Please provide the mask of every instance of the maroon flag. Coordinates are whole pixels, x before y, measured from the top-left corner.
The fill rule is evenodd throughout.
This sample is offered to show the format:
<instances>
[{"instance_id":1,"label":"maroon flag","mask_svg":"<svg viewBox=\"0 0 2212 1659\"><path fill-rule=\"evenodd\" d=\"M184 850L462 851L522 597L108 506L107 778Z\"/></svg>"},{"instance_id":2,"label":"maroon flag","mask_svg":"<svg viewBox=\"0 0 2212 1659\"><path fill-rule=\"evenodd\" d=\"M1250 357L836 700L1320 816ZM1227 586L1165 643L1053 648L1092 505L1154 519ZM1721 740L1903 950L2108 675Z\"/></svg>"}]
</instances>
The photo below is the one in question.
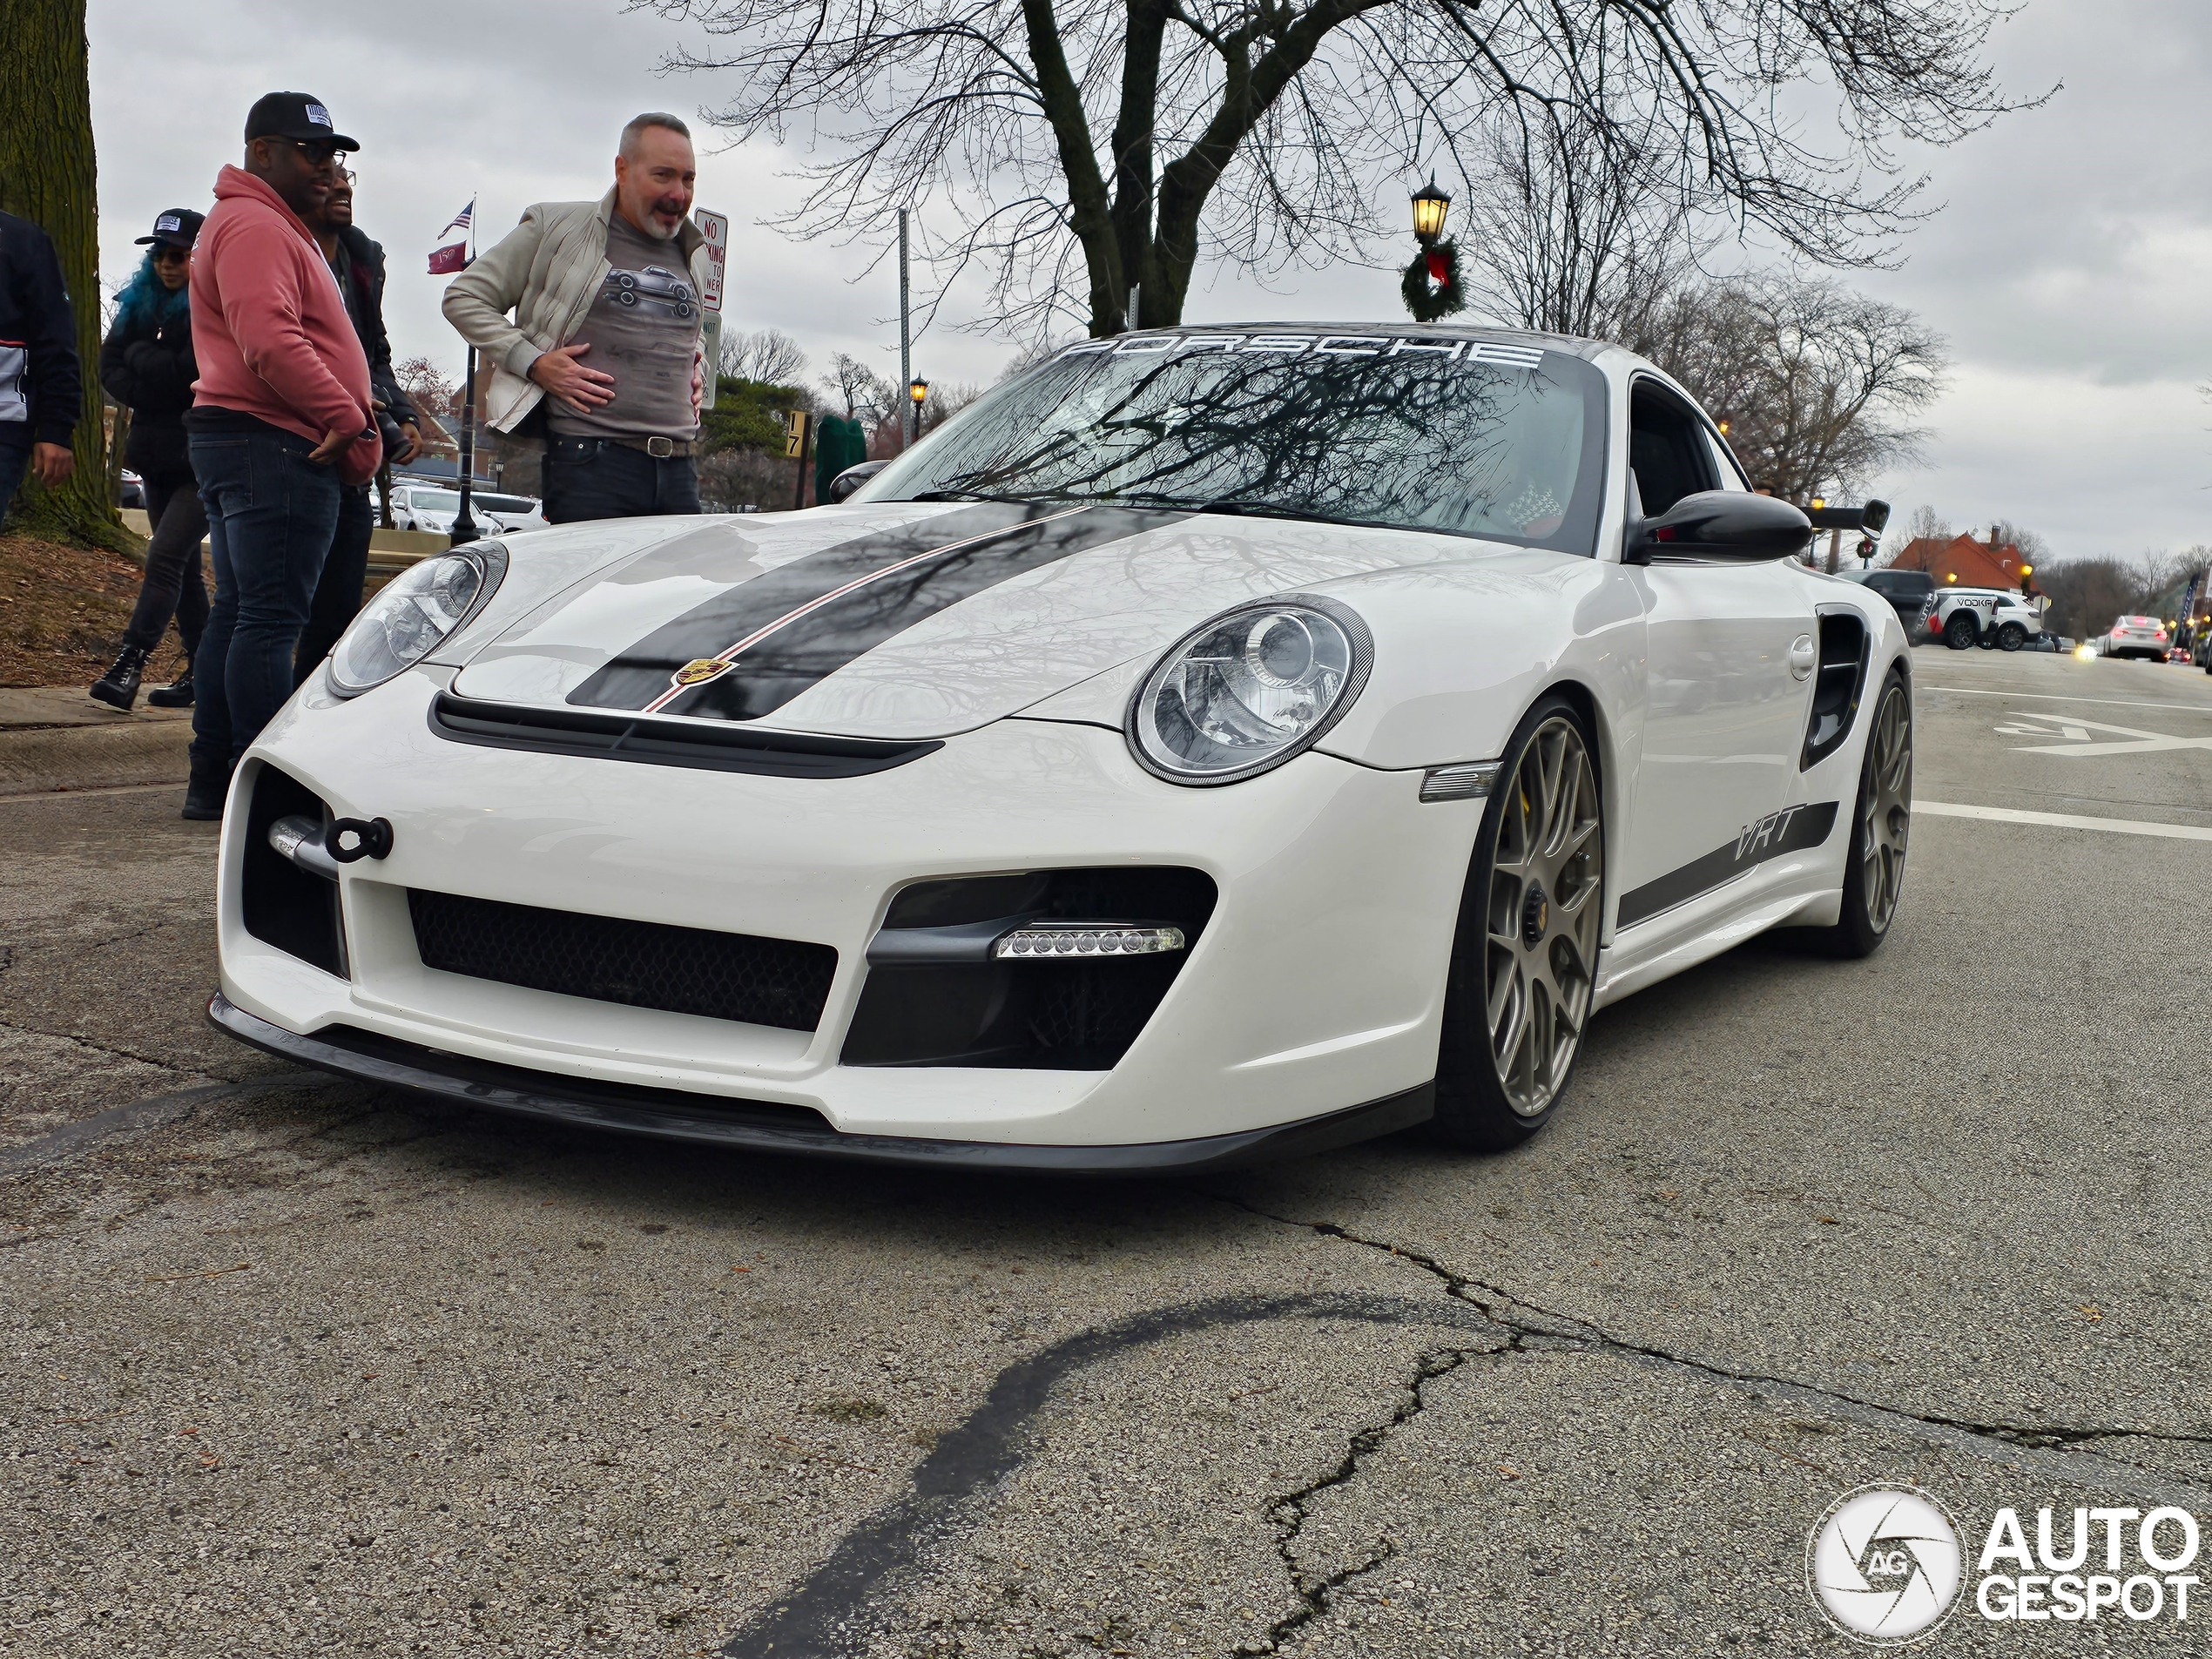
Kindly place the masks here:
<instances>
[{"instance_id":1,"label":"maroon flag","mask_svg":"<svg viewBox=\"0 0 2212 1659\"><path fill-rule=\"evenodd\" d=\"M472 221L475 204L473 199L440 233L442 237L458 228L464 233L461 240L435 248L429 256L428 271L430 274L452 274L462 271L468 265L468 235Z\"/></svg>"}]
</instances>

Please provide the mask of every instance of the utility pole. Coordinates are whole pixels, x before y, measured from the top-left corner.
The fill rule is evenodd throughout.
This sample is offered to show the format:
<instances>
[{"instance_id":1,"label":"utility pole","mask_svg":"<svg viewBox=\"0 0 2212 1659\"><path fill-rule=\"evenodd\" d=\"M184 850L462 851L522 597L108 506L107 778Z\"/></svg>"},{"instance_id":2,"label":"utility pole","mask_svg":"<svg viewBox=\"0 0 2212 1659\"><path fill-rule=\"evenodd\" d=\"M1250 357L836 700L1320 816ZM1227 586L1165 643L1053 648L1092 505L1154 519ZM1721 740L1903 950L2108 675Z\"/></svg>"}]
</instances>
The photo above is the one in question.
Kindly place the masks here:
<instances>
[{"instance_id":1,"label":"utility pole","mask_svg":"<svg viewBox=\"0 0 2212 1659\"><path fill-rule=\"evenodd\" d=\"M901 362L900 382L902 388L912 383L910 350L909 311L908 210L903 207L899 210L900 327ZM915 415L902 416L903 447L911 445L914 440L918 410Z\"/></svg>"}]
</instances>

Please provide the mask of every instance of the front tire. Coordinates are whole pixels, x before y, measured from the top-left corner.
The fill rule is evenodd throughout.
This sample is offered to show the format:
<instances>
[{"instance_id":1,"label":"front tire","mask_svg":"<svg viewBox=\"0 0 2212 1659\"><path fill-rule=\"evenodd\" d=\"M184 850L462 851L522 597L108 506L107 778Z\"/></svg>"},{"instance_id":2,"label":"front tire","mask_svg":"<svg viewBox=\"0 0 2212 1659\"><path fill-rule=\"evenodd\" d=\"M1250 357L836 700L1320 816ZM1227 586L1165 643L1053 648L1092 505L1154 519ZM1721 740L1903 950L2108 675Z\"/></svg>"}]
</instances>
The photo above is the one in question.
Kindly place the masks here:
<instances>
[{"instance_id":1,"label":"front tire","mask_svg":"<svg viewBox=\"0 0 2212 1659\"><path fill-rule=\"evenodd\" d=\"M1843 884L1841 917L1834 926L1811 930L1819 947L1838 957L1862 958L1871 954L1887 935L1901 894L1911 817L1912 744L1912 700L1900 670L1892 669L1874 709L1851 822L1851 840Z\"/></svg>"},{"instance_id":2,"label":"front tire","mask_svg":"<svg viewBox=\"0 0 2212 1659\"><path fill-rule=\"evenodd\" d=\"M1593 1006L1603 907L1605 843L1602 792L1591 739L1578 712L1566 698L1542 698L1520 723L1485 811L1462 896L1447 985L1432 1134L1451 1145L1504 1150L1526 1140L1546 1123L1567 1089Z\"/></svg>"}]
</instances>

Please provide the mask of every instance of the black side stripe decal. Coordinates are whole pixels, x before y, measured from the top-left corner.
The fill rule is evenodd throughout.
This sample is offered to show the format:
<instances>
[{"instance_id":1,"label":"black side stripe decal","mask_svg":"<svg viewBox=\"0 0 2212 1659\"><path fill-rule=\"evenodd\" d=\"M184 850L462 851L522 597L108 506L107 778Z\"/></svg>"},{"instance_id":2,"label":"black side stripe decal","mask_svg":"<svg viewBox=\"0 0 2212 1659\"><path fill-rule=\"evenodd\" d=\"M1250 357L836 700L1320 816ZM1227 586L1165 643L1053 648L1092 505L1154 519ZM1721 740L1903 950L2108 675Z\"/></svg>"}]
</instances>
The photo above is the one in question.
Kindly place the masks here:
<instances>
[{"instance_id":1,"label":"black side stripe decal","mask_svg":"<svg viewBox=\"0 0 2212 1659\"><path fill-rule=\"evenodd\" d=\"M1819 846L1828 838L1838 815L1838 803L1831 802L1788 807L1747 826L1735 840L1622 896L1616 925L1628 927L1722 886L1757 865L1784 854Z\"/></svg>"},{"instance_id":2,"label":"black side stripe decal","mask_svg":"<svg viewBox=\"0 0 2212 1659\"><path fill-rule=\"evenodd\" d=\"M1187 514L1103 505L1070 507L980 502L900 529L840 544L738 584L661 627L616 656L568 695L570 705L737 721L761 718L893 636L1003 581L1089 549L1180 520Z\"/></svg>"}]
</instances>

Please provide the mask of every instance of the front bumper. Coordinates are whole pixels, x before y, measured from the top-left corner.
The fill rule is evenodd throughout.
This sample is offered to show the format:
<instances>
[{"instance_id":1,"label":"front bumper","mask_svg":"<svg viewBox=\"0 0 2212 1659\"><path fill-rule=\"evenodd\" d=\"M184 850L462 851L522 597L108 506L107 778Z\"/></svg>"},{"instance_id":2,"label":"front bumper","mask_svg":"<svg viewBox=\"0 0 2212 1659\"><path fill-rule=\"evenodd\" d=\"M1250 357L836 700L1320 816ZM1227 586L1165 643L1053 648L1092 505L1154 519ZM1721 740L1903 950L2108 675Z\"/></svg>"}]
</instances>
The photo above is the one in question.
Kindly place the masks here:
<instances>
[{"instance_id":1,"label":"front bumper","mask_svg":"<svg viewBox=\"0 0 2212 1659\"><path fill-rule=\"evenodd\" d=\"M473 746L435 735L427 715L444 674L424 669L345 705L294 702L252 750L225 824L220 924L224 1028L307 1062L362 1076L355 1034L413 1051L389 1081L448 1095L458 1067L507 1068L507 1108L652 1133L923 1162L1001 1163L1035 1168L1188 1167L1383 1132L1426 1114L1405 1103L1433 1080L1447 962L1481 800L1420 804L1419 772L1383 772L1316 753L1231 789L1184 790L1144 774L1116 731L1014 718L948 739L939 752L880 773L835 779L753 776ZM868 971L866 953L897 892L918 880L1027 870L1138 865L1196 867L1216 884L1217 906L1173 985L1126 1053L1108 1070L846 1065L840 1057ZM426 968L408 918L409 888L833 947L838 961L818 1027L809 1031L773 1028L536 991ZM395 831L389 857L347 865L338 887L347 960L335 974L273 948L242 926L239 893L247 793L260 762L280 767L344 816L388 819ZM813 1114L811 1133L736 1123L740 1105ZM1003 1158L914 1150L917 1143L1007 1149ZM617 1111L607 1091L649 1091Z\"/></svg>"},{"instance_id":2,"label":"front bumper","mask_svg":"<svg viewBox=\"0 0 2212 1659\"><path fill-rule=\"evenodd\" d=\"M591 1129L751 1151L822 1157L884 1165L1085 1176L1192 1174L1229 1170L1268 1160L1313 1155L1422 1123L1433 1116L1433 1084L1346 1110L1264 1129L1181 1141L1104 1146L1054 1146L843 1133L786 1111L673 1090L596 1089L585 1081L482 1062L410 1045L300 1036L240 1010L219 992L210 1001L207 1018L219 1029L269 1054L332 1073L458 1104Z\"/></svg>"}]
</instances>

